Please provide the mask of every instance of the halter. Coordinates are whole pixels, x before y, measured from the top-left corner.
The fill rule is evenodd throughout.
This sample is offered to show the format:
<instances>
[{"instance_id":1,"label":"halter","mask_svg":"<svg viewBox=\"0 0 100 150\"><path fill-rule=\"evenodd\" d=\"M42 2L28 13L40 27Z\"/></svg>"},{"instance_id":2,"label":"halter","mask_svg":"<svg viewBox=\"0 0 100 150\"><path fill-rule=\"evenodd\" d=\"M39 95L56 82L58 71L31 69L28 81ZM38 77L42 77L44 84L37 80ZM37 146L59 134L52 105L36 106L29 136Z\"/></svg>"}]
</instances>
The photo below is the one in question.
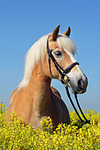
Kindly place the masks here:
<instances>
[{"instance_id":1,"label":"halter","mask_svg":"<svg viewBox=\"0 0 100 150\"><path fill-rule=\"evenodd\" d=\"M61 83L64 84L65 84L64 78L66 75L67 79L67 82L71 81L70 80L67 75L71 70L74 66L79 65L79 63L77 62L74 63L69 66L64 70L58 63L54 57L52 53L53 50L57 48L57 47L54 48L50 50L49 48L48 41L47 39L47 46L48 60L49 64L50 72L52 76L53 77L51 69L51 59L54 64L57 70L61 76ZM66 91L69 99L73 107L81 122L85 124L88 123L90 123L90 120L87 120L82 110L78 101L77 94L74 94L76 101L77 104L80 111L82 115L85 120L85 121L81 118L72 100L68 89L68 86L66 86Z\"/></svg>"},{"instance_id":2,"label":"halter","mask_svg":"<svg viewBox=\"0 0 100 150\"><path fill-rule=\"evenodd\" d=\"M49 48L48 41L47 42L47 46L48 58L49 66L51 75L53 76L51 70L51 63L50 58L52 60L58 72L60 73L61 77L61 83L64 84L65 84L64 79L65 75L67 78L68 83L69 81L69 79L67 75L71 70L74 66L79 65L79 63L77 62L74 63L69 66L64 70L58 63L52 54L52 51L58 47L56 47L50 50Z\"/></svg>"}]
</instances>

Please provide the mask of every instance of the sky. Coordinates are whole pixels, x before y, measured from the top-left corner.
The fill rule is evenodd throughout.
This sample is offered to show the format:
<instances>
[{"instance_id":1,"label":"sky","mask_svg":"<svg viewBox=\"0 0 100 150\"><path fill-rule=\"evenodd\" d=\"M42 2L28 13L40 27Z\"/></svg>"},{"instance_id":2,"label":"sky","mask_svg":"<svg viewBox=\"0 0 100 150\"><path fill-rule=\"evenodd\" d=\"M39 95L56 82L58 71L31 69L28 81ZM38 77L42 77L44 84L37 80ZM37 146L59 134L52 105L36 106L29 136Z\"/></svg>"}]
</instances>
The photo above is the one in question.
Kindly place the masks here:
<instances>
[{"instance_id":1,"label":"sky","mask_svg":"<svg viewBox=\"0 0 100 150\"><path fill-rule=\"evenodd\" d=\"M22 79L24 74L25 55L29 49L40 37L49 33L53 32L56 26L60 24L61 25L60 30L61 33L65 32L65 31L69 25L71 28L71 33L70 38L74 41L77 46L77 52L75 57L80 64L81 68L88 78L89 84L86 93L78 95L80 103L83 109L100 111L100 0L58 0L15 0L17 1L11 0L0 0L0 101L3 101L8 108L10 101L10 96L14 89L18 86ZM52 80L52 86L58 89L61 95L69 110L73 109L70 103L66 94L64 86L60 82L56 80Z\"/></svg>"}]
</instances>

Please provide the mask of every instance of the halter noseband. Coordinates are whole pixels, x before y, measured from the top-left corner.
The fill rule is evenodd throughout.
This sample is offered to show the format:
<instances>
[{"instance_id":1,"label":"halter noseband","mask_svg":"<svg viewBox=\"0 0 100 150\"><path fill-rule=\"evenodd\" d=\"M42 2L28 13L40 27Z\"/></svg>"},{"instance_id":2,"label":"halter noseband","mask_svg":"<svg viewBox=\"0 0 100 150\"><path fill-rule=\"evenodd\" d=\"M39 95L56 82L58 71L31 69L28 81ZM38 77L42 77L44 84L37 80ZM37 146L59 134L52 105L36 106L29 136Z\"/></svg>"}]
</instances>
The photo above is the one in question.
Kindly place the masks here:
<instances>
[{"instance_id":1,"label":"halter noseband","mask_svg":"<svg viewBox=\"0 0 100 150\"><path fill-rule=\"evenodd\" d=\"M52 53L53 50L57 48L57 47L54 48L50 50L49 47L48 42L48 38L47 41L47 47L48 59L50 71L50 72L53 77L51 69L51 61L50 61L51 59L54 64L58 72L60 73L61 77L61 83L64 84L65 84L64 78L66 75L67 79L67 82L71 81L70 80L67 75L71 70L74 66L79 65L79 63L77 62L74 63L69 66L64 70L58 63L54 57ZM67 86L66 87L66 91L69 99L73 107L81 122L85 124L88 123L90 123L90 120L87 120L80 106L78 101L77 94L74 94L76 101L77 104L80 111L82 115L85 120L85 121L81 118L72 100Z\"/></svg>"}]
</instances>

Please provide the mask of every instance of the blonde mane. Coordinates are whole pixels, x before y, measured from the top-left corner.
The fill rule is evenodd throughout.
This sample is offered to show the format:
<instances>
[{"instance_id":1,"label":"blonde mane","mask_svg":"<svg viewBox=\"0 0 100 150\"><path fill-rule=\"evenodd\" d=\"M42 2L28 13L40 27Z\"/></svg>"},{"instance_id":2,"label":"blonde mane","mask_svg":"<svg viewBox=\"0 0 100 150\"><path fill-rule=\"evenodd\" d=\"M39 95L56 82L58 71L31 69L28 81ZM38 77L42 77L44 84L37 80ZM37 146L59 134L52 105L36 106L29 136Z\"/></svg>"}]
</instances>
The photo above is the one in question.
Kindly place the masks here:
<instances>
[{"instance_id":1,"label":"blonde mane","mask_svg":"<svg viewBox=\"0 0 100 150\"><path fill-rule=\"evenodd\" d=\"M25 68L23 80L21 82L18 87L18 91L19 90L23 87L27 86L30 80L31 76L33 70L35 65L38 64L39 61L41 60L43 64L43 61L45 56L47 45L47 40L50 34L49 34L47 35L46 35L42 37L34 44L32 46L29 50L26 55ZM62 34L59 34L57 40L58 43L61 48L62 46L65 51L66 51L66 50L73 53L75 52L75 45L71 39L66 36Z\"/></svg>"},{"instance_id":2,"label":"blonde mane","mask_svg":"<svg viewBox=\"0 0 100 150\"><path fill-rule=\"evenodd\" d=\"M36 63L37 65L40 59L43 61L44 59L45 54L46 50L47 43L46 42L48 38L49 35L46 35L42 37L34 44L32 46L29 50L26 55L25 66L24 76L22 81L21 82L18 87L18 89L22 89L20 88L27 86L30 80L32 72Z\"/></svg>"}]
</instances>

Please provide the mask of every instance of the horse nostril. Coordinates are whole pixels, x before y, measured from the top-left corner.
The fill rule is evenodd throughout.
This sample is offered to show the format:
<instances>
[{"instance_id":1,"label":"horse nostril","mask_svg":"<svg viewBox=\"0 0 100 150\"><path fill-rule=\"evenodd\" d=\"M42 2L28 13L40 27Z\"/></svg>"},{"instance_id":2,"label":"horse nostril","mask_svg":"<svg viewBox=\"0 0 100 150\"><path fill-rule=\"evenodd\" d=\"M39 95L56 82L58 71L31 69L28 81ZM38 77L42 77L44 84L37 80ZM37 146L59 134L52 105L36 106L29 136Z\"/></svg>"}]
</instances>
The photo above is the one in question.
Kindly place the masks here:
<instances>
[{"instance_id":1,"label":"horse nostril","mask_svg":"<svg viewBox=\"0 0 100 150\"><path fill-rule=\"evenodd\" d=\"M81 78L78 82L78 86L82 91L83 89L83 82Z\"/></svg>"}]
</instances>

